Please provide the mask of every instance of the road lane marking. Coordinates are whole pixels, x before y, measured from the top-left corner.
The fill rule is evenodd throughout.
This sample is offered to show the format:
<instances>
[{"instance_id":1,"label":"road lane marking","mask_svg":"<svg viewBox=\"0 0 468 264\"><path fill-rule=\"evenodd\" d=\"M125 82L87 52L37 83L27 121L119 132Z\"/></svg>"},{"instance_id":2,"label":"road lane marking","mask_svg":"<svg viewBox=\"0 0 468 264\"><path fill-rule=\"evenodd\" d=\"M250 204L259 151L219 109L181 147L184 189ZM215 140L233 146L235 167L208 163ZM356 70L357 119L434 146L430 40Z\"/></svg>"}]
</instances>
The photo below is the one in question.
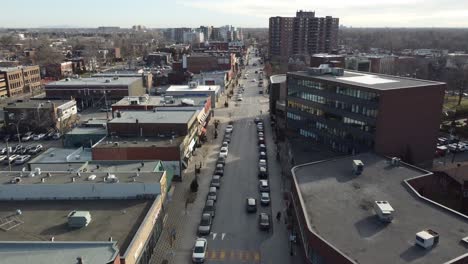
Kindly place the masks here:
<instances>
[{"instance_id":1,"label":"road lane marking","mask_svg":"<svg viewBox=\"0 0 468 264\"><path fill-rule=\"evenodd\" d=\"M213 240L215 240L217 235L217 233L213 233Z\"/></svg>"},{"instance_id":2,"label":"road lane marking","mask_svg":"<svg viewBox=\"0 0 468 264\"><path fill-rule=\"evenodd\" d=\"M223 250L221 250L219 257L220 260L224 260L226 255L226 252Z\"/></svg>"},{"instance_id":3,"label":"road lane marking","mask_svg":"<svg viewBox=\"0 0 468 264\"><path fill-rule=\"evenodd\" d=\"M260 262L260 254L257 252L255 252L254 255L254 261L256 262Z\"/></svg>"},{"instance_id":4,"label":"road lane marking","mask_svg":"<svg viewBox=\"0 0 468 264\"><path fill-rule=\"evenodd\" d=\"M222 233L221 239L224 240L224 238L226 234L224 233Z\"/></svg>"}]
</instances>

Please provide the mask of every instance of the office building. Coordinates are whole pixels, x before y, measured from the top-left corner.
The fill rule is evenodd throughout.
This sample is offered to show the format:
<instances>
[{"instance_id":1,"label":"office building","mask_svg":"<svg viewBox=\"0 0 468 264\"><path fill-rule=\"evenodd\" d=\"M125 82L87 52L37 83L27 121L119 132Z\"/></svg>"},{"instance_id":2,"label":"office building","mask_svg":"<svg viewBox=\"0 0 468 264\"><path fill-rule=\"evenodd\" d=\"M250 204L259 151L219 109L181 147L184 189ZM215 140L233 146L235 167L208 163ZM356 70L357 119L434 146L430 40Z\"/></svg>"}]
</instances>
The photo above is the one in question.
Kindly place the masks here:
<instances>
[{"instance_id":1,"label":"office building","mask_svg":"<svg viewBox=\"0 0 468 264\"><path fill-rule=\"evenodd\" d=\"M32 93L37 90L41 88L41 80L39 66L20 66L14 67L0 68L0 97L14 97L20 95L24 93Z\"/></svg>"},{"instance_id":2,"label":"office building","mask_svg":"<svg viewBox=\"0 0 468 264\"><path fill-rule=\"evenodd\" d=\"M316 17L315 12L297 11L295 17L271 17L269 21L269 46L270 58L283 59L288 58L293 55L312 55L318 53L330 53L337 48L338 42L338 37L339 19L330 16L324 17Z\"/></svg>"},{"instance_id":3,"label":"office building","mask_svg":"<svg viewBox=\"0 0 468 264\"><path fill-rule=\"evenodd\" d=\"M292 72L287 74L287 129L291 133L311 139L329 146L337 151L351 154L371 150L383 155L398 156L411 163L419 164L432 162L441 118L441 114L444 97L445 83L415 79L350 71L345 71L341 68L331 68L324 65L319 68L311 68L307 71L301 72Z\"/></svg>"},{"instance_id":4,"label":"office building","mask_svg":"<svg viewBox=\"0 0 468 264\"><path fill-rule=\"evenodd\" d=\"M291 202L288 212L293 218L292 231L305 255L304 263L338 263L342 264L373 263L392 264L415 263L436 264L445 263L460 264L468 262L468 256L466 252L466 233L468 216L460 214L423 196L424 188L415 188L412 183L433 173L408 165L398 160L386 158L372 153L356 155L299 165L292 169L293 181ZM362 164L361 171L355 169L358 163Z\"/></svg>"}]
</instances>

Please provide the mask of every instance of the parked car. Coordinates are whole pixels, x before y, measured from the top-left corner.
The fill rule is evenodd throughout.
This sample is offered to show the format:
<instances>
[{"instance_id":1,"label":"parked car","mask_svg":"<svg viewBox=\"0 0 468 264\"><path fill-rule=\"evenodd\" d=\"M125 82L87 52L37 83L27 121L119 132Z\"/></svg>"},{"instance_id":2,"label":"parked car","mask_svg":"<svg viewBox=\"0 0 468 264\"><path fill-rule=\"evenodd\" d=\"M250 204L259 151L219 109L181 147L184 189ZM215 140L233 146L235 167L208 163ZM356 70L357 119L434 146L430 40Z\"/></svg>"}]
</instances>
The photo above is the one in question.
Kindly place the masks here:
<instances>
[{"instance_id":1,"label":"parked car","mask_svg":"<svg viewBox=\"0 0 468 264\"><path fill-rule=\"evenodd\" d=\"M9 164L14 163L15 160L21 156L19 155L15 155L17 154L13 155L12 155L8 158L4 160L4 162L5 164Z\"/></svg>"},{"instance_id":2,"label":"parked car","mask_svg":"<svg viewBox=\"0 0 468 264\"><path fill-rule=\"evenodd\" d=\"M28 150L28 153L31 154L36 154L43 150L43 146L41 144L37 144L39 145L34 146Z\"/></svg>"},{"instance_id":3,"label":"parked car","mask_svg":"<svg viewBox=\"0 0 468 264\"><path fill-rule=\"evenodd\" d=\"M1 155L0 158L0 162L2 162L9 156L5 155Z\"/></svg>"},{"instance_id":4,"label":"parked car","mask_svg":"<svg viewBox=\"0 0 468 264\"><path fill-rule=\"evenodd\" d=\"M22 155L15 159L15 164L23 164L31 158L31 156L29 155Z\"/></svg>"},{"instance_id":5,"label":"parked car","mask_svg":"<svg viewBox=\"0 0 468 264\"><path fill-rule=\"evenodd\" d=\"M264 144L260 144L259 147L259 152L266 152L266 145Z\"/></svg>"},{"instance_id":6,"label":"parked car","mask_svg":"<svg viewBox=\"0 0 468 264\"><path fill-rule=\"evenodd\" d=\"M219 157L220 156L222 156L227 158L228 152L228 148L226 147L222 147L220 151Z\"/></svg>"},{"instance_id":7,"label":"parked car","mask_svg":"<svg viewBox=\"0 0 468 264\"><path fill-rule=\"evenodd\" d=\"M225 131L227 133L232 133L233 131L233 125L227 125Z\"/></svg>"},{"instance_id":8,"label":"parked car","mask_svg":"<svg viewBox=\"0 0 468 264\"><path fill-rule=\"evenodd\" d=\"M257 211L257 203L255 198L246 198L246 209L248 213L255 212Z\"/></svg>"},{"instance_id":9,"label":"parked car","mask_svg":"<svg viewBox=\"0 0 468 264\"><path fill-rule=\"evenodd\" d=\"M236 101L243 101L243 98L241 97L237 97Z\"/></svg>"},{"instance_id":10,"label":"parked car","mask_svg":"<svg viewBox=\"0 0 468 264\"><path fill-rule=\"evenodd\" d=\"M270 194L267 192L261 192L260 197L261 205L268 205L270 202Z\"/></svg>"},{"instance_id":11,"label":"parked car","mask_svg":"<svg viewBox=\"0 0 468 264\"><path fill-rule=\"evenodd\" d=\"M260 152L259 155L259 160L267 160L267 156L266 152Z\"/></svg>"},{"instance_id":12,"label":"parked car","mask_svg":"<svg viewBox=\"0 0 468 264\"><path fill-rule=\"evenodd\" d=\"M258 176L260 179L267 179L268 177L268 172L267 168L262 166L263 167L259 167L259 171Z\"/></svg>"},{"instance_id":13,"label":"parked car","mask_svg":"<svg viewBox=\"0 0 468 264\"><path fill-rule=\"evenodd\" d=\"M229 144L227 141L224 141L221 146L222 147L226 147L227 148Z\"/></svg>"},{"instance_id":14,"label":"parked car","mask_svg":"<svg viewBox=\"0 0 468 264\"><path fill-rule=\"evenodd\" d=\"M54 134L52 138L55 140L60 139L61 138L61 134L58 132Z\"/></svg>"},{"instance_id":15,"label":"parked car","mask_svg":"<svg viewBox=\"0 0 468 264\"><path fill-rule=\"evenodd\" d=\"M215 187L210 187L209 190L207 197L208 200L211 200L216 201L217 199L217 188Z\"/></svg>"},{"instance_id":16,"label":"parked car","mask_svg":"<svg viewBox=\"0 0 468 264\"><path fill-rule=\"evenodd\" d=\"M202 236L210 234L212 222L212 218L210 214L206 213L203 213L201 219L198 229L198 234Z\"/></svg>"},{"instance_id":17,"label":"parked car","mask_svg":"<svg viewBox=\"0 0 468 264\"><path fill-rule=\"evenodd\" d=\"M218 175L214 175L212 178L210 185L210 187L214 187L218 189L220 188L221 182L221 177Z\"/></svg>"},{"instance_id":18,"label":"parked car","mask_svg":"<svg viewBox=\"0 0 468 264\"><path fill-rule=\"evenodd\" d=\"M266 213L260 213L259 216L258 220L259 228L262 230L268 230L270 229L271 221L270 215Z\"/></svg>"},{"instance_id":19,"label":"parked car","mask_svg":"<svg viewBox=\"0 0 468 264\"><path fill-rule=\"evenodd\" d=\"M256 134L258 134L258 137L264 137L264 133L260 131Z\"/></svg>"},{"instance_id":20,"label":"parked car","mask_svg":"<svg viewBox=\"0 0 468 264\"><path fill-rule=\"evenodd\" d=\"M26 132L28 133L24 134L22 138L20 139L25 142L26 141L28 141L32 139L34 135L33 134L32 132Z\"/></svg>"},{"instance_id":21,"label":"parked car","mask_svg":"<svg viewBox=\"0 0 468 264\"><path fill-rule=\"evenodd\" d=\"M262 192L270 192L270 188L268 182L268 180L262 179L263 180L259 180L259 191Z\"/></svg>"},{"instance_id":22,"label":"parked car","mask_svg":"<svg viewBox=\"0 0 468 264\"><path fill-rule=\"evenodd\" d=\"M231 141L231 134L225 134L223 141L227 142L229 145Z\"/></svg>"},{"instance_id":23,"label":"parked car","mask_svg":"<svg viewBox=\"0 0 468 264\"><path fill-rule=\"evenodd\" d=\"M260 117L256 117L254 120L254 121L257 125L260 121L261 122L262 119Z\"/></svg>"},{"instance_id":24,"label":"parked car","mask_svg":"<svg viewBox=\"0 0 468 264\"><path fill-rule=\"evenodd\" d=\"M226 158L221 156L219 156L217 160L216 165L221 164L223 165L224 168L226 162Z\"/></svg>"},{"instance_id":25,"label":"parked car","mask_svg":"<svg viewBox=\"0 0 468 264\"><path fill-rule=\"evenodd\" d=\"M263 137L258 137L258 144L265 144L265 138Z\"/></svg>"},{"instance_id":26,"label":"parked car","mask_svg":"<svg viewBox=\"0 0 468 264\"><path fill-rule=\"evenodd\" d=\"M214 206L215 201L208 198L203 209L203 213L207 213L211 215L211 217L215 217L215 204Z\"/></svg>"},{"instance_id":27,"label":"parked car","mask_svg":"<svg viewBox=\"0 0 468 264\"><path fill-rule=\"evenodd\" d=\"M445 156L448 150L449 149L445 146L437 146L436 149L436 156L441 157Z\"/></svg>"},{"instance_id":28,"label":"parked car","mask_svg":"<svg viewBox=\"0 0 468 264\"><path fill-rule=\"evenodd\" d=\"M204 238L197 238L195 242L195 244L192 251L192 259L193 263L203 263L205 260L207 248L207 240Z\"/></svg>"},{"instance_id":29,"label":"parked car","mask_svg":"<svg viewBox=\"0 0 468 264\"><path fill-rule=\"evenodd\" d=\"M56 132L52 131L50 132L48 132L45 137L45 139L48 139L46 140L51 139L52 139L54 135Z\"/></svg>"},{"instance_id":30,"label":"parked car","mask_svg":"<svg viewBox=\"0 0 468 264\"><path fill-rule=\"evenodd\" d=\"M110 112L113 110L110 108L100 108L100 112Z\"/></svg>"},{"instance_id":31,"label":"parked car","mask_svg":"<svg viewBox=\"0 0 468 264\"><path fill-rule=\"evenodd\" d=\"M33 140L36 141L44 139L44 137L47 135L43 133L39 134L38 134L33 137Z\"/></svg>"},{"instance_id":32,"label":"parked car","mask_svg":"<svg viewBox=\"0 0 468 264\"><path fill-rule=\"evenodd\" d=\"M1 148L0 150L0 154L3 155L3 154L7 154L8 150L7 152L7 148Z\"/></svg>"}]
</instances>

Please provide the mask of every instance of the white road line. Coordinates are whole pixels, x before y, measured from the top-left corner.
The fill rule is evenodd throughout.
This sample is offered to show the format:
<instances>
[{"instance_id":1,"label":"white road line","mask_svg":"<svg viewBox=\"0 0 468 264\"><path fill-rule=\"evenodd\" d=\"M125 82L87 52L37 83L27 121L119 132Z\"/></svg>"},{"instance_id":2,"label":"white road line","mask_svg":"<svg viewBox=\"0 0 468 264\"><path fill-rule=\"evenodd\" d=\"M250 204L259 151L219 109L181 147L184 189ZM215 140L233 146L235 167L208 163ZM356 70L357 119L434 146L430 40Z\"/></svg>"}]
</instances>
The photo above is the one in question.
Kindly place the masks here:
<instances>
[{"instance_id":1,"label":"white road line","mask_svg":"<svg viewBox=\"0 0 468 264\"><path fill-rule=\"evenodd\" d=\"M225 234L226 233L222 233L221 239L224 240Z\"/></svg>"},{"instance_id":2,"label":"white road line","mask_svg":"<svg viewBox=\"0 0 468 264\"><path fill-rule=\"evenodd\" d=\"M217 233L213 233L213 240L215 240L217 235Z\"/></svg>"}]
</instances>

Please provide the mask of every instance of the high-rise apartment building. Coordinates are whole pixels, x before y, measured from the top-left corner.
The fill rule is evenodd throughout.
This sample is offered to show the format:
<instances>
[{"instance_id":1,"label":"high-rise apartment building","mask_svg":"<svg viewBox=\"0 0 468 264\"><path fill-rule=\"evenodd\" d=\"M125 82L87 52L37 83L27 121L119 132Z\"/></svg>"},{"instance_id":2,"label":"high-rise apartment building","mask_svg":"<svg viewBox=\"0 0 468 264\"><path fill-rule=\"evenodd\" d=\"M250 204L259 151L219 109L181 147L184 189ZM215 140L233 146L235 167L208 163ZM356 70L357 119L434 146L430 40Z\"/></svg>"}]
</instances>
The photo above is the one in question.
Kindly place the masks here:
<instances>
[{"instance_id":1,"label":"high-rise apartment building","mask_svg":"<svg viewBox=\"0 0 468 264\"><path fill-rule=\"evenodd\" d=\"M338 38L339 19L330 16L324 17L316 17L314 12L297 11L295 17L271 17L269 24L270 57L283 58L287 58L293 55L310 55L318 53L328 53L337 48Z\"/></svg>"}]
</instances>

